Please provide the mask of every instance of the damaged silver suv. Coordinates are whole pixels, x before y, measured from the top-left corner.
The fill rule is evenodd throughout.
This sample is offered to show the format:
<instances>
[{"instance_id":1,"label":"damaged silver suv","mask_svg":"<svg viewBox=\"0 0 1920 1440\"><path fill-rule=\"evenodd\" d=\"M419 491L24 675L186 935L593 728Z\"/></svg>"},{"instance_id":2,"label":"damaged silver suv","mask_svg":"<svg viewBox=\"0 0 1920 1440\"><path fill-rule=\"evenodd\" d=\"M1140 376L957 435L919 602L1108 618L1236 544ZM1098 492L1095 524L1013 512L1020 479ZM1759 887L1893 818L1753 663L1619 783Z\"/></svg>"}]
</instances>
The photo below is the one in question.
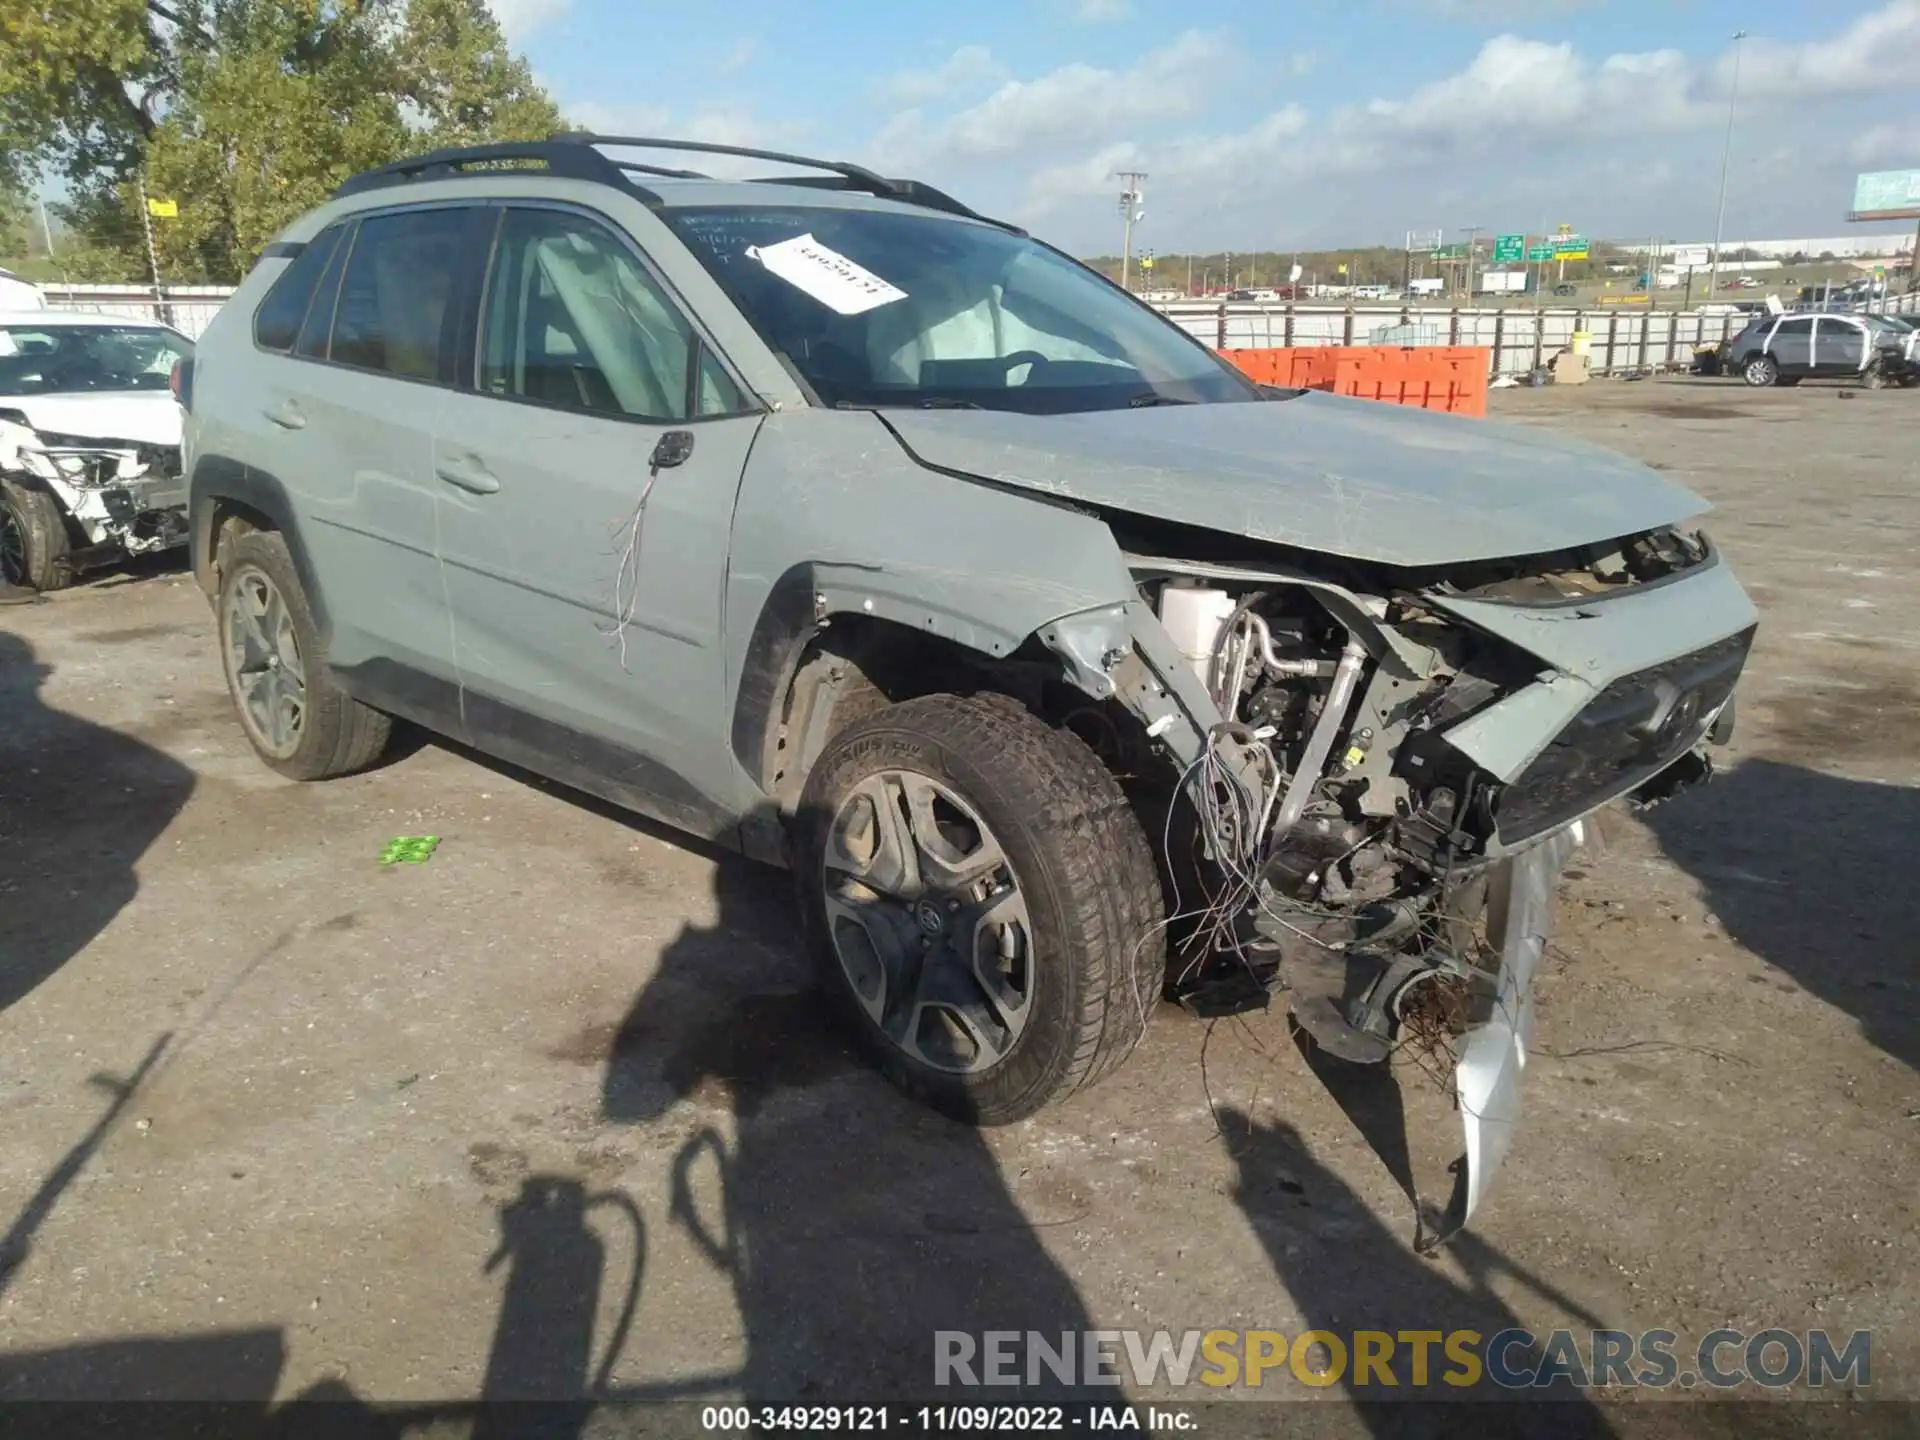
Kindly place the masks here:
<instances>
[{"instance_id":1,"label":"damaged silver suv","mask_svg":"<svg viewBox=\"0 0 1920 1440\"><path fill-rule=\"evenodd\" d=\"M1201 1004L1234 985L1287 993L1297 1021L1333 1056L1378 1063L1417 1016L1445 1024L1458 1057L1469 1210L1510 1139L1554 880L1586 815L1620 796L1654 797L1707 774L1703 746L1723 736L1757 616L1726 564L1690 523L1705 503L1622 456L1549 435L1321 394L1259 388L1155 313L1059 251L923 185L797 156L577 135L550 143L437 153L357 177L275 243L205 335L185 384L191 541L243 728L266 764L308 780L369 765L396 715L792 871L825 982L882 1068L945 1111L987 1124L1025 1117L1116 1067L1167 990ZM638 149L740 154L801 175L737 182L612 156Z\"/></svg>"}]
</instances>

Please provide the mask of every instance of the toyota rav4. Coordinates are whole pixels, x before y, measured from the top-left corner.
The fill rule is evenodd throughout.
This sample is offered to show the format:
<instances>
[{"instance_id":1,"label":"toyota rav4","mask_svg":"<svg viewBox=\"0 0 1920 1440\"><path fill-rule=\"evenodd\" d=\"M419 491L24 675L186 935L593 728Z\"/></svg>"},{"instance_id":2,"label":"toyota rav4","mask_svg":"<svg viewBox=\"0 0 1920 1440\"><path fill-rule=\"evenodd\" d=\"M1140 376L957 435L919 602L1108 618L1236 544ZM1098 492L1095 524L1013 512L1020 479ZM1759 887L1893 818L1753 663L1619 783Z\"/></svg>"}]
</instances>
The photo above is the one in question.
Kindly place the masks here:
<instances>
[{"instance_id":1,"label":"toyota rav4","mask_svg":"<svg viewBox=\"0 0 1920 1440\"><path fill-rule=\"evenodd\" d=\"M1550 434L1313 392L1262 388L1106 279L1050 246L922 184L788 155L730 150L797 175L728 182L622 155L726 148L572 135L553 142L435 153L357 177L273 244L207 332L183 381L194 566L215 607L227 680L251 745L283 775L318 780L374 763L397 716L792 871L824 981L880 1067L945 1111L985 1124L1023 1118L1118 1066L1163 998L1282 991L1312 1042L1345 1062L1380 1063L1415 1025L1445 1030L1467 1137L1459 1216L1471 1210L1511 1138L1554 882L1587 816L1623 795L1652 800L1706 774L1709 738L1724 738L1756 611L1695 520L1705 503L1637 462Z\"/></svg>"}]
</instances>

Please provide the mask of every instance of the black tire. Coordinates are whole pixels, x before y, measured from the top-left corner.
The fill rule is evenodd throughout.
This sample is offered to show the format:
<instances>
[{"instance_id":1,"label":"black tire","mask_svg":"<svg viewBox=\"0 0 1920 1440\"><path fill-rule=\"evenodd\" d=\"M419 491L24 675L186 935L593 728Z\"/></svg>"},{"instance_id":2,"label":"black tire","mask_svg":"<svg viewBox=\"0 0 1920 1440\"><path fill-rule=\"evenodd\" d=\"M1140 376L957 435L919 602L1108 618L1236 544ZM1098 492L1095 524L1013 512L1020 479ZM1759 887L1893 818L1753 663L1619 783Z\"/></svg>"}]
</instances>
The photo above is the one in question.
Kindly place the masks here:
<instances>
[{"instance_id":1,"label":"black tire","mask_svg":"<svg viewBox=\"0 0 1920 1440\"><path fill-rule=\"evenodd\" d=\"M829 994L878 1066L902 1089L952 1117L983 1126L1024 1119L1113 1071L1138 1043L1158 1000L1166 961L1162 888L1146 835L1116 781L1079 737L1050 727L1006 696L932 695L893 705L842 730L828 743L808 777L796 824L795 873L804 920ZM863 1006L836 953L828 916L824 867L835 818L858 785L896 768L930 777L963 798L993 832L1019 885L1031 922L1031 1014L1009 1047L990 1067L961 1075L926 1063L892 1040Z\"/></svg>"},{"instance_id":2,"label":"black tire","mask_svg":"<svg viewBox=\"0 0 1920 1440\"><path fill-rule=\"evenodd\" d=\"M0 582L28 587L45 593L67 587L73 578L67 560L70 542L60 504L49 492L9 482L0 482Z\"/></svg>"},{"instance_id":3,"label":"black tire","mask_svg":"<svg viewBox=\"0 0 1920 1440\"><path fill-rule=\"evenodd\" d=\"M1887 388L1888 381L1885 371L1877 362L1869 365L1862 375L1862 384L1864 388L1871 390L1881 390Z\"/></svg>"},{"instance_id":4,"label":"black tire","mask_svg":"<svg viewBox=\"0 0 1920 1440\"><path fill-rule=\"evenodd\" d=\"M325 663L311 609L284 541L277 533L263 531L244 534L223 546L219 560L220 584L216 608L223 667L243 730L261 761L282 775L299 780L318 780L355 772L373 764L386 749L391 729L390 717L356 701L337 685ZM238 588L255 576L263 576L283 600L304 673L304 713L291 753L275 754L264 742L246 711L232 653L229 618Z\"/></svg>"},{"instance_id":5,"label":"black tire","mask_svg":"<svg viewBox=\"0 0 1920 1440\"><path fill-rule=\"evenodd\" d=\"M1758 388L1774 385L1779 379L1779 367L1772 357L1767 355L1757 355L1744 362L1741 370L1742 378L1747 385Z\"/></svg>"}]
</instances>

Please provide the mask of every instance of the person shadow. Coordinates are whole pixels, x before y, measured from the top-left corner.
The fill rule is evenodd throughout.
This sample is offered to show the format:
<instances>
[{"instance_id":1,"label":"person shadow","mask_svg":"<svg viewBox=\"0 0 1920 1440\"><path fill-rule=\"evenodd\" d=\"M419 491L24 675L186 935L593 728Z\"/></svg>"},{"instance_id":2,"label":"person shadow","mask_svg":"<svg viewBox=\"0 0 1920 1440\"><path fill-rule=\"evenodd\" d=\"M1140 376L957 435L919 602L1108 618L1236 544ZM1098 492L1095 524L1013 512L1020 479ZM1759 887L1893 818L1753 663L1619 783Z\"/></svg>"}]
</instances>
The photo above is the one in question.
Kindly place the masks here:
<instances>
[{"instance_id":1,"label":"person shadow","mask_svg":"<svg viewBox=\"0 0 1920 1440\"><path fill-rule=\"evenodd\" d=\"M711 927L689 925L671 942L613 1040L606 1061L602 1112L609 1122L655 1126L673 1111L692 1110L694 1127L673 1164L669 1222L732 1287L741 1314L745 1355L738 1389L749 1404L828 1402L859 1396L934 1403L986 1399L1114 1403L1111 1388L1065 1386L1043 1367L1018 1390L970 1391L936 1384L936 1332L1038 1331L1050 1338L1092 1328L1079 1292L1042 1241L1039 1225L1070 1226L1079 1216L1073 1197L1063 1196L1032 1220L1011 1192L984 1134L921 1107L861 1063L814 982L787 876L750 862L726 857L717 870L718 921Z\"/></svg>"},{"instance_id":2,"label":"person shadow","mask_svg":"<svg viewBox=\"0 0 1920 1440\"><path fill-rule=\"evenodd\" d=\"M1752 758L1716 775L1712 783L1642 815L1667 857L1700 884L1708 907L1733 939L1820 999L1856 1019L1865 1038L1908 1067L1920 1070L1920 989L1911 960L1920 923L1920 889L1912 879L1920 861L1920 789L1843 778L1768 759Z\"/></svg>"},{"instance_id":3,"label":"person shadow","mask_svg":"<svg viewBox=\"0 0 1920 1440\"><path fill-rule=\"evenodd\" d=\"M0 1013L20 1001L100 934L138 893L137 862L184 807L194 788L194 776L186 766L148 744L47 706L40 691L51 670L38 660L31 644L18 634L0 630L0 777L0 907L4 907L4 945L0 947Z\"/></svg>"},{"instance_id":4,"label":"person shadow","mask_svg":"<svg viewBox=\"0 0 1920 1440\"><path fill-rule=\"evenodd\" d=\"M1495 1288L1496 1282L1519 1285L1545 1297L1581 1331L1605 1328L1605 1323L1468 1231L1455 1235L1448 1249L1468 1278L1463 1285L1405 1245L1346 1182L1314 1158L1296 1129L1284 1120L1265 1120L1222 1106L1217 1119L1238 1170L1231 1192L1300 1313L1299 1331L1330 1331L1351 1348L1356 1331L1377 1331L1395 1339L1390 1361L1396 1385L1386 1386L1375 1369L1359 1384L1350 1355L1316 1354L1328 1379L1342 1385L1366 1433L1378 1437L1431 1435L1469 1428L1479 1437L1550 1436L1557 1440L1610 1436L1615 1432L1597 1407L1566 1384L1515 1393L1496 1388L1483 1371L1477 1379L1448 1357L1439 1339L1430 1346L1426 1386L1410 1385L1417 1374L1404 1332L1477 1331L1484 1349L1500 1332L1525 1326ZM1538 1365L1540 1354L1517 1342L1502 1354L1517 1368ZM1522 1399L1533 1403L1459 1405L1463 1402ZM1282 1385L1295 1386L1298 1372L1289 1368Z\"/></svg>"}]
</instances>

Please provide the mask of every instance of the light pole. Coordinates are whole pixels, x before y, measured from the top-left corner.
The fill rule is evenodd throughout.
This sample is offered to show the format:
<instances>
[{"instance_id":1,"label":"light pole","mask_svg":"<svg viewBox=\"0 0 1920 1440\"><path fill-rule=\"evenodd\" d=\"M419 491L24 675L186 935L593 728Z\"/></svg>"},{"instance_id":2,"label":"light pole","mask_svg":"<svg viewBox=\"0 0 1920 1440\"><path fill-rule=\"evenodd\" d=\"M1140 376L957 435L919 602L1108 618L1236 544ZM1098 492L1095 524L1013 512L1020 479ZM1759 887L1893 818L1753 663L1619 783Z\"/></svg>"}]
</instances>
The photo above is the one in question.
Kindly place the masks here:
<instances>
[{"instance_id":1,"label":"light pole","mask_svg":"<svg viewBox=\"0 0 1920 1440\"><path fill-rule=\"evenodd\" d=\"M1131 234L1133 226L1143 213L1139 205L1141 197L1140 182L1147 178L1146 172L1115 172L1123 182L1124 187L1119 198L1119 210L1123 220L1123 247L1121 283L1123 289L1130 289L1131 249Z\"/></svg>"},{"instance_id":2,"label":"light pole","mask_svg":"<svg viewBox=\"0 0 1920 1440\"><path fill-rule=\"evenodd\" d=\"M1718 290L1718 276L1722 242L1724 212L1735 119L1741 42L1748 37L1748 31L1738 30L1733 33L1733 60L1728 113L1715 224L1712 255L1709 271L1709 301L1712 301Z\"/></svg>"},{"instance_id":3,"label":"light pole","mask_svg":"<svg viewBox=\"0 0 1920 1440\"><path fill-rule=\"evenodd\" d=\"M1467 251L1465 259L1465 275L1464 286L1466 299L1471 303L1473 292L1473 275L1477 246L1477 237L1484 227L1476 225L1460 228L1467 237Z\"/></svg>"}]
</instances>

